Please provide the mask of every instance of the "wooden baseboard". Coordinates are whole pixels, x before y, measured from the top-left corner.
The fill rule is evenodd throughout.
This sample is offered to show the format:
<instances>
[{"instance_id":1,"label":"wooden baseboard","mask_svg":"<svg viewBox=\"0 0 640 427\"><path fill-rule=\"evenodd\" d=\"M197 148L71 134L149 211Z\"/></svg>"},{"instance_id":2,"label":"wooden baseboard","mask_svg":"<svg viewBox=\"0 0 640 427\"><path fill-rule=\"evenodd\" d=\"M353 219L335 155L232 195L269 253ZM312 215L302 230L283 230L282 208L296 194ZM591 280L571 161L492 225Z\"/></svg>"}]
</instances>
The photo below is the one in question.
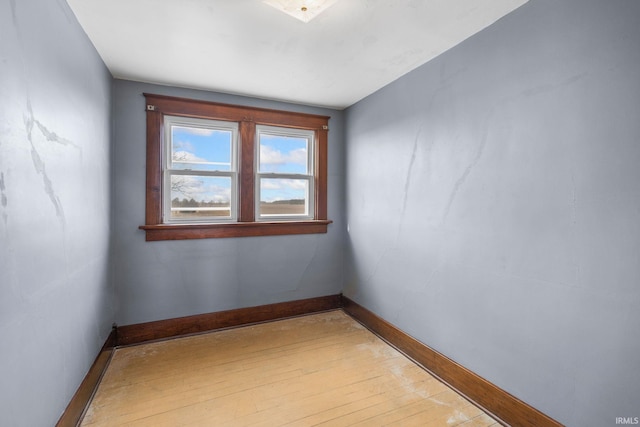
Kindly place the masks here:
<instances>
[{"instance_id":1,"label":"wooden baseboard","mask_svg":"<svg viewBox=\"0 0 640 427\"><path fill-rule=\"evenodd\" d=\"M108 365L113 353L116 343L116 329L114 327L98 355L94 361L88 372L57 423L55 427L74 427L79 425L84 412L94 393Z\"/></svg>"},{"instance_id":2,"label":"wooden baseboard","mask_svg":"<svg viewBox=\"0 0 640 427\"><path fill-rule=\"evenodd\" d=\"M116 346L130 345L155 340L280 319L340 308L392 345L465 396L509 425L533 425L541 427L561 427L561 424L469 370L410 336L370 311L342 295L328 296L225 311L125 326L114 329L55 427L72 427L77 426L106 368Z\"/></svg>"},{"instance_id":3,"label":"wooden baseboard","mask_svg":"<svg viewBox=\"0 0 640 427\"><path fill-rule=\"evenodd\" d=\"M507 424L517 426L559 427L561 424L534 408L440 353L432 349L360 305L344 296L342 298L343 310L348 314L439 378L481 407L494 415Z\"/></svg>"},{"instance_id":4,"label":"wooden baseboard","mask_svg":"<svg viewBox=\"0 0 640 427\"><path fill-rule=\"evenodd\" d=\"M232 310L124 326L114 328L84 379L57 423L55 427L76 427L80 422L84 412L90 401L109 362L114 350L118 346L137 344L148 341L162 339L244 325L275 320L318 312L341 308L341 295L332 295L327 296Z\"/></svg>"},{"instance_id":5,"label":"wooden baseboard","mask_svg":"<svg viewBox=\"0 0 640 427\"><path fill-rule=\"evenodd\" d=\"M192 334L274 320L317 312L341 308L341 295L332 295L328 296L272 304L254 307L236 309L224 311L131 325L117 327L117 342L118 346L137 344L148 341L171 338L176 336Z\"/></svg>"}]
</instances>

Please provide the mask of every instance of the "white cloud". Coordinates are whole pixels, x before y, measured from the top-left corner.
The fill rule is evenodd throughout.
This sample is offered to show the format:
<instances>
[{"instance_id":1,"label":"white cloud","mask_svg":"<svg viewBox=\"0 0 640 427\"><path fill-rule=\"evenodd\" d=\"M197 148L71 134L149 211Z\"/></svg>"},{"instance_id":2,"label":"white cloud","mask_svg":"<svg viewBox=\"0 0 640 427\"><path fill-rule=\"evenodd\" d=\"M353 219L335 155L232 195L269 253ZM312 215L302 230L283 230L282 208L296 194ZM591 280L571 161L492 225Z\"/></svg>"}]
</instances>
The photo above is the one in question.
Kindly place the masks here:
<instances>
[{"instance_id":1,"label":"white cloud","mask_svg":"<svg viewBox=\"0 0 640 427\"><path fill-rule=\"evenodd\" d=\"M262 179L260 184L261 186L261 200L268 202L272 202L280 200L302 199L307 197L307 180L283 179Z\"/></svg>"},{"instance_id":2,"label":"white cloud","mask_svg":"<svg viewBox=\"0 0 640 427\"><path fill-rule=\"evenodd\" d=\"M285 154L283 152L266 145L260 145L260 163L268 165L280 165L292 163L294 164L305 165L307 161L307 152L305 148L301 148L293 150Z\"/></svg>"},{"instance_id":3,"label":"white cloud","mask_svg":"<svg viewBox=\"0 0 640 427\"><path fill-rule=\"evenodd\" d=\"M171 198L192 198L198 201L229 202L231 199L231 188L225 186L219 185L214 182L208 182L203 177L188 175L173 175L171 182Z\"/></svg>"},{"instance_id":4,"label":"white cloud","mask_svg":"<svg viewBox=\"0 0 640 427\"><path fill-rule=\"evenodd\" d=\"M201 192L201 188L203 184L198 178L198 177L186 175L175 175L171 177L171 198L180 197L177 195L182 195L184 197L190 198L194 197Z\"/></svg>"},{"instance_id":5,"label":"white cloud","mask_svg":"<svg viewBox=\"0 0 640 427\"><path fill-rule=\"evenodd\" d=\"M264 190L305 190L307 182L306 180L280 179L262 179L261 182L261 188Z\"/></svg>"},{"instance_id":6,"label":"white cloud","mask_svg":"<svg viewBox=\"0 0 640 427\"><path fill-rule=\"evenodd\" d=\"M176 150L180 151L182 150L191 152L195 152L195 148L191 142L178 140L172 142L173 144L173 149Z\"/></svg>"},{"instance_id":7,"label":"white cloud","mask_svg":"<svg viewBox=\"0 0 640 427\"><path fill-rule=\"evenodd\" d=\"M174 151L173 154L173 161L176 162L188 162L186 163L195 162L205 162L208 160L197 156L191 152L182 150L184 151Z\"/></svg>"}]
</instances>

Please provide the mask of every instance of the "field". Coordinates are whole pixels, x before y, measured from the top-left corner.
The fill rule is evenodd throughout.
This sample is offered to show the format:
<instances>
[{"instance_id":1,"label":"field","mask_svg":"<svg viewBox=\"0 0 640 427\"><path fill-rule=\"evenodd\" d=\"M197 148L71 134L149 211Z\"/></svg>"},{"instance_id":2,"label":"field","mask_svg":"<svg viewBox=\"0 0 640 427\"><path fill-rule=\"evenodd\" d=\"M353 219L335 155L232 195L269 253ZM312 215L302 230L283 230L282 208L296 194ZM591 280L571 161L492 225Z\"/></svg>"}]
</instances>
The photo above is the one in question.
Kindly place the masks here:
<instances>
[{"instance_id":1,"label":"field","mask_svg":"<svg viewBox=\"0 0 640 427\"><path fill-rule=\"evenodd\" d=\"M305 204L287 204L281 203L277 204L271 203L261 203L260 208L260 213L263 215L305 215Z\"/></svg>"},{"instance_id":2,"label":"field","mask_svg":"<svg viewBox=\"0 0 640 427\"><path fill-rule=\"evenodd\" d=\"M207 208L200 207L196 208L181 208L182 210L172 210L172 219L194 219L212 217L227 217L230 215L230 211L228 207L223 207ZM260 208L260 213L263 215L305 215L305 205L297 203L292 204L282 203L261 203Z\"/></svg>"}]
</instances>

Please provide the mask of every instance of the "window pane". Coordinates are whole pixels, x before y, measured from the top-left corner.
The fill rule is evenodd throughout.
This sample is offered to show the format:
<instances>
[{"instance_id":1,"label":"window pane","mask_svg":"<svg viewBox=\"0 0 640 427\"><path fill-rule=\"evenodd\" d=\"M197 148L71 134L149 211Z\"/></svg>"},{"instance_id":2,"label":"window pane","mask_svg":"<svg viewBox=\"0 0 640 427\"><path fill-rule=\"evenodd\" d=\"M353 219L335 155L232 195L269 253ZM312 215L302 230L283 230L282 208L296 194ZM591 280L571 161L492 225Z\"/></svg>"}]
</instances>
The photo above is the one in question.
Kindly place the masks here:
<instances>
[{"instance_id":1,"label":"window pane","mask_svg":"<svg viewBox=\"0 0 640 427\"><path fill-rule=\"evenodd\" d=\"M231 217L231 194L232 180L228 177L218 177L183 175L171 175L171 200L170 219L201 219L204 217Z\"/></svg>"},{"instance_id":2,"label":"window pane","mask_svg":"<svg viewBox=\"0 0 640 427\"><path fill-rule=\"evenodd\" d=\"M260 216L269 216L308 215L308 207L309 181L302 179L288 179L260 178L260 203L259 212Z\"/></svg>"},{"instance_id":3,"label":"window pane","mask_svg":"<svg viewBox=\"0 0 640 427\"><path fill-rule=\"evenodd\" d=\"M259 173L285 173L308 174L308 142L307 138L302 137L271 135L262 133L260 135Z\"/></svg>"},{"instance_id":4,"label":"window pane","mask_svg":"<svg viewBox=\"0 0 640 427\"><path fill-rule=\"evenodd\" d=\"M229 130L212 129L203 127L171 126L171 138L172 144L171 151L172 169L188 170L227 171L231 171L232 145L233 132Z\"/></svg>"}]
</instances>

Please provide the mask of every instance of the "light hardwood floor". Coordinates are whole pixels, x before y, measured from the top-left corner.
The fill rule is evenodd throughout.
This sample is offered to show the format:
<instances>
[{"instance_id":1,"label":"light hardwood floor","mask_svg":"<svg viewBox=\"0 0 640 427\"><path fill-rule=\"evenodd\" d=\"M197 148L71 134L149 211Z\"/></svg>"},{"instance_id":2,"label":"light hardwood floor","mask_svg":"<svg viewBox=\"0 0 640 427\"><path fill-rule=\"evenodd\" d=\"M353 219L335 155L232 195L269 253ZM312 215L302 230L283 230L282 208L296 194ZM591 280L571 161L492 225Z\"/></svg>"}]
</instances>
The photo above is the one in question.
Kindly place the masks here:
<instances>
[{"instance_id":1,"label":"light hardwood floor","mask_svg":"<svg viewBox=\"0 0 640 427\"><path fill-rule=\"evenodd\" d=\"M392 348L340 310L159 342L117 349L82 422L82 426L317 426L493 426L499 426L496 421Z\"/></svg>"}]
</instances>

